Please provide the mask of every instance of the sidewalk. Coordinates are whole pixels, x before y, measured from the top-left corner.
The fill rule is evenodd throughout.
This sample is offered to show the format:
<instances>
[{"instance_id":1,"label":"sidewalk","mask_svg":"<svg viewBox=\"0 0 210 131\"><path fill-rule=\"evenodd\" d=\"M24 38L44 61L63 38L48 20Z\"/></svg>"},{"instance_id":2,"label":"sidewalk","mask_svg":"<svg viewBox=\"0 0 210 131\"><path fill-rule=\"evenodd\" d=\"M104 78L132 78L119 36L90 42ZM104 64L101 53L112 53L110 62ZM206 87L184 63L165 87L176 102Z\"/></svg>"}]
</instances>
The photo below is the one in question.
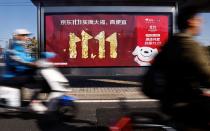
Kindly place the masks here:
<instances>
[{"instance_id":1,"label":"sidewalk","mask_svg":"<svg viewBox=\"0 0 210 131\"><path fill-rule=\"evenodd\" d=\"M142 94L144 93L139 92L139 87L104 87L102 88L73 88L71 92L68 93L69 95L74 96L79 99L82 100L115 100L120 98L131 99L142 99L147 97Z\"/></svg>"},{"instance_id":2,"label":"sidewalk","mask_svg":"<svg viewBox=\"0 0 210 131\"><path fill-rule=\"evenodd\" d=\"M85 83L84 86L72 84L70 88L68 88L72 90L66 94L76 97L79 100L119 100L119 98L125 98L126 100L143 99L147 99L147 98L140 90L141 83L139 82L127 81L123 80L103 79L88 79L89 82ZM30 89L25 89L24 92L24 98L26 99L30 98L31 92L30 94ZM46 96L46 94L41 94L41 96L40 96L43 100ZM96 86L93 86L93 82L94 84ZM89 85L86 84L88 83Z\"/></svg>"}]
</instances>

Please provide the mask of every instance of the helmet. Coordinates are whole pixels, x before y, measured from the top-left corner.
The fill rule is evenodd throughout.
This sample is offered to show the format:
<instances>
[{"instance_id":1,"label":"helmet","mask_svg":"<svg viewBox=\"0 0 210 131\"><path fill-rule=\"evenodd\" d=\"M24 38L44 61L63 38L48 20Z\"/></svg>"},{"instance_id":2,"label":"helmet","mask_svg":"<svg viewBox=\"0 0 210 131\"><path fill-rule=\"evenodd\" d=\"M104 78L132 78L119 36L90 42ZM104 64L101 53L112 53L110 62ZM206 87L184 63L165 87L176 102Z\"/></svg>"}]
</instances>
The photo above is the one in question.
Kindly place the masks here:
<instances>
[{"instance_id":1,"label":"helmet","mask_svg":"<svg viewBox=\"0 0 210 131\"><path fill-rule=\"evenodd\" d=\"M18 35L30 35L32 33L26 29L17 29L13 32L13 36Z\"/></svg>"}]
</instances>

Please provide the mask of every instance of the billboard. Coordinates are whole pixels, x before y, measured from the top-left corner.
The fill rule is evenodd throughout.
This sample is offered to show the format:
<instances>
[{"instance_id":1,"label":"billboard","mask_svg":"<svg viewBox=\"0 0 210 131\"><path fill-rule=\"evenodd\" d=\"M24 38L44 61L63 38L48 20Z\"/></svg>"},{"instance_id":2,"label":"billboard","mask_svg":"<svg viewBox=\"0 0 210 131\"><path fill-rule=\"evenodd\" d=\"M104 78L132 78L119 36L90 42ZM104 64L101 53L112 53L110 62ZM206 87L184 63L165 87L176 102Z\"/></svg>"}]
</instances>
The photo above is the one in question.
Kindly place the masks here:
<instances>
[{"instance_id":1,"label":"billboard","mask_svg":"<svg viewBox=\"0 0 210 131\"><path fill-rule=\"evenodd\" d=\"M54 52L58 55L52 59L54 64L60 67L128 67L149 66L151 63L154 57L159 51L161 46L165 43L168 38L169 34L169 29L170 19L168 14L96 14L70 14L61 13L57 14L45 14L44 19L45 17L45 50L47 51Z\"/></svg>"}]
</instances>

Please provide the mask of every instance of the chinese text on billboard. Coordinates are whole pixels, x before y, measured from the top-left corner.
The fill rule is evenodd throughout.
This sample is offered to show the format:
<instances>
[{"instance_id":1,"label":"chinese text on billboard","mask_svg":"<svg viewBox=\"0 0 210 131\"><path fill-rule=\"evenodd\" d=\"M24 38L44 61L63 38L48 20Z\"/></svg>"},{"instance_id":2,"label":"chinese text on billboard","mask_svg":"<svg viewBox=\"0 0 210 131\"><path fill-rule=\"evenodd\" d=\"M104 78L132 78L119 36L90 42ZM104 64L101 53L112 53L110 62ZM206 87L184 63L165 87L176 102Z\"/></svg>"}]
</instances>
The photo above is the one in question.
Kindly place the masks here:
<instances>
[{"instance_id":1,"label":"chinese text on billboard","mask_svg":"<svg viewBox=\"0 0 210 131\"><path fill-rule=\"evenodd\" d=\"M122 67L145 66L149 66L154 56L158 53L159 49L165 42L168 38L169 32L169 15L139 15L117 14L76 14L78 15L70 14L64 14L60 15L57 14L53 15L45 15L45 47L46 51L56 52L57 56L52 61L57 65L63 67Z\"/></svg>"}]
</instances>

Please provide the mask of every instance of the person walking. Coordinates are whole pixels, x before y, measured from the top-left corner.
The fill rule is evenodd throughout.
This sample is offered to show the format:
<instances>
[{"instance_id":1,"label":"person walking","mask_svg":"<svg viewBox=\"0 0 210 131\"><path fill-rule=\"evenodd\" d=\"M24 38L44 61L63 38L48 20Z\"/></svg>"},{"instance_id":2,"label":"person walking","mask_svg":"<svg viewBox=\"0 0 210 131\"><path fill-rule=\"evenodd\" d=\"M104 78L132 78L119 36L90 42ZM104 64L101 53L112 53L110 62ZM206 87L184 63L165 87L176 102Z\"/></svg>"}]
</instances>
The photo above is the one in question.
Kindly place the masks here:
<instances>
[{"instance_id":1,"label":"person walking","mask_svg":"<svg viewBox=\"0 0 210 131\"><path fill-rule=\"evenodd\" d=\"M177 16L177 25L179 32L170 37L168 41L161 49L160 53L156 56L152 65L148 71L145 75L143 82L143 86L147 84L152 81L148 75L154 75L157 71L162 75L157 75L156 81L160 83L157 83L162 86L161 93L158 97L160 101L161 109L162 111L170 116L174 119L186 124L190 124L192 126L205 127L209 128L210 116L210 97L206 96L204 91L203 91L202 87L206 88L210 88L210 55L208 51L203 47L201 43L195 40L195 36L199 35L202 23L202 19L199 14L200 10L200 7L192 6L187 6L182 8L179 12ZM156 88L157 91L161 89ZM162 76L162 78L159 77Z\"/></svg>"}]
</instances>

